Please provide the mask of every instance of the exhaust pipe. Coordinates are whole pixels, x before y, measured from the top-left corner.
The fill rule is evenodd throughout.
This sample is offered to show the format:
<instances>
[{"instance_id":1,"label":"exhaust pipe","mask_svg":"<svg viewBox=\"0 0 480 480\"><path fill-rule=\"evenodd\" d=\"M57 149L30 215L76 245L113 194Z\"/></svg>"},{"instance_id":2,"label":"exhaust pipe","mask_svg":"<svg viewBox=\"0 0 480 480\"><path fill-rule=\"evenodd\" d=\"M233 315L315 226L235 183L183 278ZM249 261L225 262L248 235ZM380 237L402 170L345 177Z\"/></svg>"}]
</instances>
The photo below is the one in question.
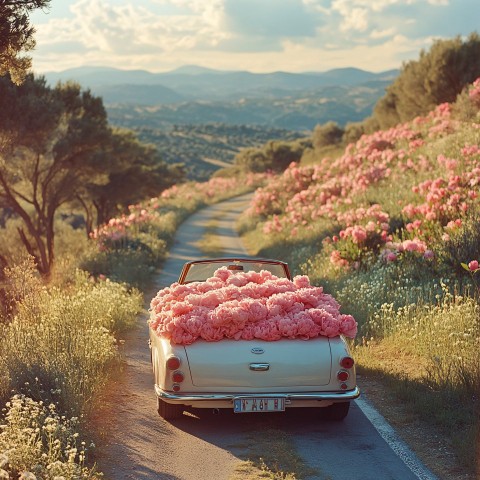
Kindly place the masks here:
<instances>
[{"instance_id":1,"label":"exhaust pipe","mask_svg":"<svg viewBox=\"0 0 480 480\"><path fill-rule=\"evenodd\" d=\"M214 408L212 411L212 412L214 415L218 415L220 412L218 408Z\"/></svg>"}]
</instances>

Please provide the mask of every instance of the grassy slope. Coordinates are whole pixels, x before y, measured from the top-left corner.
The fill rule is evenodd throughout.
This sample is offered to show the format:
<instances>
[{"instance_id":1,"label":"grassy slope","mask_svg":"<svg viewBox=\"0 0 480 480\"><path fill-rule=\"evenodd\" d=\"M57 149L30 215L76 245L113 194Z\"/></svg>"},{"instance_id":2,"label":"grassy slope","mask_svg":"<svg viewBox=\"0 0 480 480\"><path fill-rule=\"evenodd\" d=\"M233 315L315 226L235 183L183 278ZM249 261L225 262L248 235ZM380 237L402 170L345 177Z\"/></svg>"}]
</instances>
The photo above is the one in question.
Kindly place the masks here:
<instances>
[{"instance_id":1,"label":"grassy slope","mask_svg":"<svg viewBox=\"0 0 480 480\"><path fill-rule=\"evenodd\" d=\"M468 471L474 470L479 439L478 405L480 378L477 356L480 332L477 287L477 274L467 275L459 263L480 258L477 193L480 160L478 119L459 122L444 109L405 125L364 138L335 159L320 159L313 165L291 169L258 192L251 208L239 224L251 254L288 260L295 273L306 273L317 283L322 285L338 299L346 312L354 314L360 325L359 335L354 347L361 373L379 378L419 418L438 427L453 445L458 459ZM381 212L388 214L388 241L396 242L395 261L385 262L386 242L380 239L381 230L379 217L354 215L358 208L368 209L373 204L379 204ZM398 244L409 239L417 239L433 252L433 258L424 259L424 250L398 252ZM421 182L444 178L444 200L432 198L439 192L432 188L424 192L415 189ZM345 234L347 227L364 227L372 220L376 228L363 241ZM407 213L403 208L410 204L426 206L423 212ZM447 183L457 175L464 181L457 191ZM333 250L339 252L340 263L331 264ZM461 227L448 228L450 220L461 220ZM332 193L331 184L342 185L341 192ZM413 229L414 220L419 220L422 224ZM342 230L344 237L332 242L334 235L341 237ZM466 211L459 206L463 202L467 203Z\"/></svg>"}]
</instances>

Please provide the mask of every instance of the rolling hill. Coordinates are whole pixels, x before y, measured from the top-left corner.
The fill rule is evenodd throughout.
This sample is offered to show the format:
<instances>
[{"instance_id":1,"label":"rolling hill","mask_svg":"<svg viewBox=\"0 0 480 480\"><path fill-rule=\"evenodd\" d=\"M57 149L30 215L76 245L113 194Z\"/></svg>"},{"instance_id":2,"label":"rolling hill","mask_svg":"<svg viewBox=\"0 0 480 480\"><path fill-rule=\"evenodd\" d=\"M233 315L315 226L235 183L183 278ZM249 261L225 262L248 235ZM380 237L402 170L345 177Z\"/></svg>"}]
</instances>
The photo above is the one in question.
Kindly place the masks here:
<instances>
[{"instance_id":1,"label":"rolling hill","mask_svg":"<svg viewBox=\"0 0 480 480\"><path fill-rule=\"evenodd\" d=\"M235 154L243 147L261 145L270 139L290 139L308 135L316 125L334 121L343 126L349 122L360 121L370 115L375 104L398 73L396 70L374 73L354 68L335 69L325 72L292 73L278 72L260 74L243 71L219 71L196 66L185 66L169 72L154 73L143 70L125 70L103 67L84 67L58 72L45 73L45 77L51 85L72 79L103 99L111 124L135 130L141 139L153 143L168 162L184 162L191 178L205 179L218 168L219 164L232 163ZM202 134L202 125L209 131L207 135ZM243 126L251 127L244 131Z\"/></svg>"}]
</instances>

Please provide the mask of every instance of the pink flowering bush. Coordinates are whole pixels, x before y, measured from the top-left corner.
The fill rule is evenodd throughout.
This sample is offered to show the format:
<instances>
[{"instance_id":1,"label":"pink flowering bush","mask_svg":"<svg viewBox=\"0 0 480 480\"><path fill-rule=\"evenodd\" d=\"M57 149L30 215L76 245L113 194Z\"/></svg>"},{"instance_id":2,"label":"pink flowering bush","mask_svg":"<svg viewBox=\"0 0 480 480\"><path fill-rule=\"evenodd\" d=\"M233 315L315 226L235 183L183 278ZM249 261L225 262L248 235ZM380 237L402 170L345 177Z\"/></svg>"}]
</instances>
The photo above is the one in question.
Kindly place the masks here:
<instances>
[{"instance_id":1,"label":"pink flowering bush","mask_svg":"<svg viewBox=\"0 0 480 480\"><path fill-rule=\"evenodd\" d=\"M324 293L321 287L312 286L307 276L296 276L292 281L274 276L269 271L233 273L224 267L217 270L213 276L204 282L196 282L186 285L176 283L159 291L151 303L149 326L159 335L168 339L174 344L190 344L200 338L209 341L218 341L223 339L248 340L258 339L272 341L288 338L308 339L320 336L334 337L340 335L354 338L357 331L357 323L351 315L341 314L339 305L332 296Z\"/></svg>"},{"instance_id":2,"label":"pink flowering bush","mask_svg":"<svg viewBox=\"0 0 480 480\"><path fill-rule=\"evenodd\" d=\"M386 243L384 248L381 253L381 258L387 263L403 259L407 257L410 259L418 259L422 258L426 260L433 260L435 256L434 252L428 248L426 243L418 238L414 238L401 241L391 241Z\"/></svg>"},{"instance_id":3,"label":"pink flowering bush","mask_svg":"<svg viewBox=\"0 0 480 480\"><path fill-rule=\"evenodd\" d=\"M377 254L388 240L392 240L389 234L389 215L381 210L380 205L376 204L366 208L360 207L346 211L337 215L336 220L347 225L346 228L342 229L338 234L331 237L326 237L323 241L323 247L326 253L329 254L330 262L336 267L343 269L347 269L351 267L358 269L361 264L369 257L371 253Z\"/></svg>"},{"instance_id":4,"label":"pink flowering bush","mask_svg":"<svg viewBox=\"0 0 480 480\"><path fill-rule=\"evenodd\" d=\"M334 160L326 158L316 165L302 167L293 163L283 174L278 176L255 194L249 214L263 219L270 217L264 225L263 233L283 233L288 236L292 225L311 229L312 222L327 220L342 222L342 215L346 208L353 203L357 197L383 182L396 180L399 175L403 177L407 172L418 173L430 170L435 162L418 152L425 144L425 140L438 138L453 130L456 124L451 118L450 107L446 104L440 106L433 112L425 117L418 117L414 121L400 125L385 131L378 131L368 135L364 135L354 144L349 145L342 156ZM452 159L448 164L450 170L455 163Z\"/></svg>"},{"instance_id":5,"label":"pink flowering bush","mask_svg":"<svg viewBox=\"0 0 480 480\"><path fill-rule=\"evenodd\" d=\"M158 196L138 204L128 206L128 213L112 219L92 232L91 237L97 248L83 262L82 267L97 277L104 275L116 281L126 282L137 287L146 285L155 269L163 261L178 226L189 214L206 205L247 192L263 184L268 177L268 174L256 174L250 173L240 177L228 178L215 177L206 182L191 182L174 186L164 191Z\"/></svg>"},{"instance_id":6,"label":"pink flowering bush","mask_svg":"<svg viewBox=\"0 0 480 480\"><path fill-rule=\"evenodd\" d=\"M347 146L343 154L335 159L324 158L314 165L302 166L294 163L283 173L256 192L249 213L251 229L263 234L262 245L264 249L282 242L298 244L317 242L323 256L339 271L354 269L377 258L385 262L414 260L416 266L422 265L417 260L426 260L431 268L447 255L441 245L454 235L466 218L477 208L480 191L480 143L473 134L463 134L465 128L471 128L452 114L453 106L445 102L428 114L386 130L363 135L359 140ZM476 81L468 91L469 102L475 103L480 83ZM293 248L288 259L297 262ZM387 247L386 242L396 243ZM455 259L450 264L459 264Z\"/></svg>"}]
</instances>

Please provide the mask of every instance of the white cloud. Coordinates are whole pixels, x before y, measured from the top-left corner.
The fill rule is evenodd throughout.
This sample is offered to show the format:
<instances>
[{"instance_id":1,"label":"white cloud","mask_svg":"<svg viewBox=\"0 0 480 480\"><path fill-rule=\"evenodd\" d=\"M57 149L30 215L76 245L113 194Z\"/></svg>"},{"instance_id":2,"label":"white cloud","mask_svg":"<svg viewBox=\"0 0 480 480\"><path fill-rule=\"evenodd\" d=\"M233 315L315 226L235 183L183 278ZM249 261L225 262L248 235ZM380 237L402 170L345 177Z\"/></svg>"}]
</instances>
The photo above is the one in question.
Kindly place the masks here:
<instances>
[{"instance_id":1,"label":"white cloud","mask_svg":"<svg viewBox=\"0 0 480 480\"><path fill-rule=\"evenodd\" d=\"M344 32L352 30L360 32L363 32L367 30L369 25L367 13L367 9L355 8L346 13L343 16L343 20L340 25L340 30Z\"/></svg>"},{"instance_id":2,"label":"white cloud","mask_svg":"<svg viewBox=\"0 0 480 480\"><path fill-rule=\"evenodd\" d=\"M45 25L38 28L37 44L54 44L66 41L77 42L89 50L122 55L142 52L146 49L152 49L159 52L198 48L213 47L229 35L219 29L220 19L219 14L215 7L221 0L211 0L203 4L204 8L199 13L201 0L194 1L170 0L188 7L195 14L162 16L152 14L152 12L142 7L136 7L131 4L120 6L113 6L99 0L79 0L71 8L74 17L68 20L52 20Z\"/></svg>"},{"instance_id":3,"label":"white cloud","mask_svg":"<svg viewBox=\"0 0 480 480\"><path fill-rule=\"evenodd\" d=\"M370 38L375 39L381 39L389 37L391 37L396 33L396 29L397 28L393 27L392 28L381 30L374 29L370 34Z\"/></svg>"},{"instance_id":4,"label":"white cloud","mask_svg":"<svg viewBox=\"0 0 480 480\"><path fill-rule=\"evenodd\" d=\"M470 25L478 24L473 15L465 18L464 11L471 11L478 0L458 0L449 4L447 0L63 0L55 15L55 2L52 2L52 14L39 17L35 24L37 47L33 54L34 66L42 71L55 70L86 64L107 65L125 68L143 68L156 71L174 68L183 64L197 64L214 68L261 71L282 70L298 71L324 70L329 68L351 66L378 71L401 66L401 61L417 58L420 49L428 47L433 37L451 37L445 32L454 31L453 35L470 33Z\"/></svg>"}]
</instances>

